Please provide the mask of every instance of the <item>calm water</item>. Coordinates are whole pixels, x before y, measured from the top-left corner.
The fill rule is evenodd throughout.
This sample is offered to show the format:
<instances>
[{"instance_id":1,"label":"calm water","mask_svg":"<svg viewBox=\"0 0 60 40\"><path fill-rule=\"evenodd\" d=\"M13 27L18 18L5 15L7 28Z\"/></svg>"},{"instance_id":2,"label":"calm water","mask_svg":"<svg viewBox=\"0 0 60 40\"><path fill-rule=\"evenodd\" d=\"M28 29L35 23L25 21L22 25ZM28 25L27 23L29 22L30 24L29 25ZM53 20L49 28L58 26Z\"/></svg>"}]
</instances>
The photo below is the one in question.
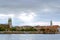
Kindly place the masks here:
<instances>
[{"instance_id":1,"label":"calm water","mask_svg":"<svg viewBox=\"0 0 60 40\"><path fill-rule=\"evenodd\" d=\"M60 40L60 34L0 34L0 40Z\"/></svg>"}]
</instances>

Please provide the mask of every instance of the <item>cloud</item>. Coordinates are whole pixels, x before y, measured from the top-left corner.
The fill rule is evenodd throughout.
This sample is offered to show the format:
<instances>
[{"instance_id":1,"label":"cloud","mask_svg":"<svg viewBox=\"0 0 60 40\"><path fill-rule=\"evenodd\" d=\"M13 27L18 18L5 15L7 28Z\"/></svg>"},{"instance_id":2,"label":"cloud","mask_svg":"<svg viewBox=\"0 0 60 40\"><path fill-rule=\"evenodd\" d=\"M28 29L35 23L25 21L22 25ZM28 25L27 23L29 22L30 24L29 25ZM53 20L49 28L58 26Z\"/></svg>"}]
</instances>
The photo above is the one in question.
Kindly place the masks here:
<instances>
[{"instance_id":1,"label":"cloud","mask_svg":"<svg viewBox=\"0 0 60 40\"><path fill-rule=\"evenodd\" d=\"M60 5L58 5L56 4L59 3L60 4L59 1L53 0L0 0L0 13L3 12L3 13L8 14L12 11L13 12L17 14L21 14L17 12L19 12L27 10L31 10L32 11L41 13L41 9L43 13L44 10L45 12L54 10L58 10L59 8L55 6L59 6L60 6ZM56 2L57 2L58 3L56 3ZM7 13L5 13L5 12L6 12Z\"/></svg>"},{"instance_id":2,"label":"cloud","mask_svg":"<svg viewBox=\"0 0 60 40\"><path fill-rule=\"evenodd\" d=\"M34 24L36 25L39 24L43 25L41 24L45 25L45 22L40 22L42 23L38 22L38 21L42 20L43 21L48 21L52 19L54 22L54 20L58 20L58 18L60 22L59 16L60 18L60 0L0 0L0 19L5 19L10 17L13 18L17 18L17 20L21 21L27 24L30 23L31 25ZM36 22L32 22L36 20L37 22ZM36 19L36 15L38 15L37 17ZM28 11L31 10L30 12ZM15 22L17 22L16 20ZM58 22L57 24L59 24ZM31 13L31 11L32 11L32 12ZM2 13L2 14L1 15L1 13ZM47 26L47 23L46 24Z\"/></svg>"},{"instance_id":3,"label":"cloud","mask_svg":"<svg viewBox=\"0 0 60 40\"><path fill-rule=\"evenodd\" d=\"M0 19L4 20L10 18L15 19L13 18L17 18L18 19L14 20L13 19L14 23L18 21L15 20L18 20L24 22L22 25L21 22L19 26L24 25L30 25L35 26L36 25L45 26L50 25L50 22L46 22L42 21L32 22L36 19L33 19L37 16L34 12L30 12L28 13L22 12L20 15L16 14L18 15L14 14L0 14ZM60 27L60 21L58 22L59 21L55 22L57 21L53 21L53 25L59 25ZM19 22L18 23L19 25ZM15 23L15 25L16 25L16 24Z\"/></svg>"},{"instance_id":4,"label":"cloud","mask_svg":"<svg viewBox=\"0 0 60 40\"><path fill-rule=\"evenodd\" d=\"M0 14L0 19L2 19L13 18L14 16L14 14Z\"/></svg>"},{"instance_id":5,"label":"cloud","mask_svg":"<svg viewBox=\"0 0 60 40\"><path fill-rule=\"evenodd\" d=\"M18 17L18 19L20 19L22 21L27 23L28 22L32 22L34 18L36 15L34 12L26 13L25 12L21 13Z\"/></svg>"},{"instance_id":6,"label":"cloud","mask_svg":"<svg viewBox=\"0 0 60 40\"><path fill-rule=\"evenodd\" d=\"M34 23L29 23L23 24L21 25L26 25L37 26L37 25L44 26L50 25L49 22L32 22Z\"/></svg>"}]
</instances>

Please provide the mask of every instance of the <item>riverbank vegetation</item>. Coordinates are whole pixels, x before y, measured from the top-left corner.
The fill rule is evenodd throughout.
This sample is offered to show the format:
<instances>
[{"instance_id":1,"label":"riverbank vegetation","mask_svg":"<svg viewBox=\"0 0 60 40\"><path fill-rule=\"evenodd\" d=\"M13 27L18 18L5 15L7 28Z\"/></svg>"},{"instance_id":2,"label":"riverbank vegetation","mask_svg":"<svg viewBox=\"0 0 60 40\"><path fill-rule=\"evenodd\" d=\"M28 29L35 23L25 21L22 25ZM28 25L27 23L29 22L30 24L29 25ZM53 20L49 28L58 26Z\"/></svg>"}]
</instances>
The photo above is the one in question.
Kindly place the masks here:
<instances>
[{"instance_id":1,"label":"riverbank vegetation","mask_svg":"<svg viewBox=\"0 0 60 40\"><path fill-rule=\"evenodd\" d=\"M0 25L0 31L11 31L9 32L14 31L22 31L23 33L23 31L27 32L31 31L35 32L34 31L38 33L48 34L46 33L50 34L53 34L54 32L54 34L59 32L59 28L58 30L59 26L48 26L50 27L46 26L19 26L11 27L11 28L7 25Z\"/></svg>"}]
</instances>

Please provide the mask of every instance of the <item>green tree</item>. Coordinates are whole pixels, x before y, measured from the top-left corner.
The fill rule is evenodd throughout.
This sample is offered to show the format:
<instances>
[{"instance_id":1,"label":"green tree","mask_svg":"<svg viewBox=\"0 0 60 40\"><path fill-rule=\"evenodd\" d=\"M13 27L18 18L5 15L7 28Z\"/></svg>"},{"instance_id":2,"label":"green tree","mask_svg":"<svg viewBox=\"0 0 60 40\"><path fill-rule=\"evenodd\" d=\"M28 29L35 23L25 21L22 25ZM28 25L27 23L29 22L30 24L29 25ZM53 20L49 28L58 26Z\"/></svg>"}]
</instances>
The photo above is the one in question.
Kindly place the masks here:
<instances>
[{"instance_id":1,"label":"green tree","mask_svg":"<svg viewBox=\"0 0 60 40\"><path fill-rule=\"evenodd\" d=\"M13 27L9 30L14 31L16 31L16 29L17 28Z\"/></svg>"},{"instance_id":2,"label":"green tree","mask_svg":"<svg viewBox=\"0 0 60 40\"><path fill-rule=\"evenodd\" d=\"M0 31L5 31L7 29L0 27Z\"/></svg>"},{"instance_id":3,"label":"green tree","mask_svg":"<svg viewBox=\"0 0 60 40\"><path fill-rule=\"evenodd\" d=\"M26 28L27 29L22 29L19 31L38 31L32 27L28 29Z\"/></svg>"}]
</instances>

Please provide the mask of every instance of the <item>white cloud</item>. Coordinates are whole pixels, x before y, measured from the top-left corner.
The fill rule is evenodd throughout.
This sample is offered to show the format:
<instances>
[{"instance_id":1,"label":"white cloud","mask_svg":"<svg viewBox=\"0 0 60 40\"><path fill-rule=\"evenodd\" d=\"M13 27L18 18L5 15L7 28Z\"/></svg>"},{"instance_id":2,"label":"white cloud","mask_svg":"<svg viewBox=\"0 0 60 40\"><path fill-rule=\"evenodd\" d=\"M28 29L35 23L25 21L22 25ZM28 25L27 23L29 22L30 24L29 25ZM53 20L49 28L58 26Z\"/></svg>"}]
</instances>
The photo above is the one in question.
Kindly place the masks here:
<instances>
[{"instance_id":1,"label":"white cloud","mask_svg":"<svg viewBox=\"0 0 60 40\"><path fill-rule=\"evenodd\" d=\"M7 18L11 18L9 17L13 18L17 17L19 19L16 19L24 22L22 25L43 25L41 26L46 25L44 26L49 25L50 25L50 22L43 22L41 21L37 22L33 22L36 15L35 13L31 12L29 13L23 13L19 15L13 14L0 14L0 19L4 19L3 20ZM60 25L60 22L53 21L53 25Z\"/></svg>"},{"instance_id":2,"label":"white cloud","mask_svg":"<svg viewBox=\"0 0 60 40\"><path fill-rule=\"evenodd\" d=\"M32 22L34 18L36 15L35 13L31 12L29 13L23 13L18 16L18 19L22 20L22 21L27 23L28 22Z\"/></svg>"},{"instance_id":3,"label":"white cloud","mask_svg":"<svg viewBox=\"0 0 60 40\"><path fill-rule=\"evenodd\" d=\"M0 19L2 19L13 18L14 16L14 14L0 14Z\"/></svg>"},{"instance_id":4,"label":"white cloud","mask_svg":"<svg viewBox=\"0 0 60 40\"><path fill-rule=\"evenodd\" d=\"M15 16L15 14L8 14L7 16L11 18L14 18Z\"/></svg>"}]
</instances>

